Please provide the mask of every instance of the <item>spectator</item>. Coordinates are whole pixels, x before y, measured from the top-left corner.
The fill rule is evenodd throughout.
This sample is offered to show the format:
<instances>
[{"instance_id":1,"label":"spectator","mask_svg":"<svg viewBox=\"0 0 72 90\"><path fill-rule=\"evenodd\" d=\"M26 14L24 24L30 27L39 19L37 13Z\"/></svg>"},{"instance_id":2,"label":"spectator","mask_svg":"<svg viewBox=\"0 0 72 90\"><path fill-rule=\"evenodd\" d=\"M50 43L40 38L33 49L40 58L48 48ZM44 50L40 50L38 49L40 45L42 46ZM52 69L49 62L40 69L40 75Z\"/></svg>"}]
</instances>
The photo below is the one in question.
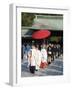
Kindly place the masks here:
<instances>
[{"instance_id":1,"label":"spectator","mask_svg":"<svg viewBox=\"0 0 72 90\"><path fill-rule=\"evenodd\" d=\"M51 44L50 43L47 50L48 54L48 64L52 63L51 62L52 52Z\"/></svg>"}]
</instances>

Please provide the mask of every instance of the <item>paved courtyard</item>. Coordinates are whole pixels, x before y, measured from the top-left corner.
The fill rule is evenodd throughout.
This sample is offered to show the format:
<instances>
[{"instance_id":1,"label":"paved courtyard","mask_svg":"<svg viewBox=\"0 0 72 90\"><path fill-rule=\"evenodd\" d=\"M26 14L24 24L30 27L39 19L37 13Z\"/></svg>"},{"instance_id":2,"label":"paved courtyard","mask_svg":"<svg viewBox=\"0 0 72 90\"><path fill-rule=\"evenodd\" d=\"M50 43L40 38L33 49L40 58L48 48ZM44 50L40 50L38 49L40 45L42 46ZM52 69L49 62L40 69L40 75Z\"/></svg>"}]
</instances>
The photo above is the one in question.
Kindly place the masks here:
<instances>
[{"instance_id":1,"label":"paved courtyard","mask_svg":"<svg viewBox=\"0 0 72 90\"><path fill-rule=\"evenodd\" d=\"M40 69L39 71L35 71L35 74L31 74L28 67L27 66L27 61L24 61L21 66L21 76L24 77L28 77L41 76L50 76L48 75L52 76L59 75L63 75L63 59L64 58L60 57L58 58L53 61L52 62L52 63L48 65L48 67L44 69Z\"/></svg>"}]
</instances>

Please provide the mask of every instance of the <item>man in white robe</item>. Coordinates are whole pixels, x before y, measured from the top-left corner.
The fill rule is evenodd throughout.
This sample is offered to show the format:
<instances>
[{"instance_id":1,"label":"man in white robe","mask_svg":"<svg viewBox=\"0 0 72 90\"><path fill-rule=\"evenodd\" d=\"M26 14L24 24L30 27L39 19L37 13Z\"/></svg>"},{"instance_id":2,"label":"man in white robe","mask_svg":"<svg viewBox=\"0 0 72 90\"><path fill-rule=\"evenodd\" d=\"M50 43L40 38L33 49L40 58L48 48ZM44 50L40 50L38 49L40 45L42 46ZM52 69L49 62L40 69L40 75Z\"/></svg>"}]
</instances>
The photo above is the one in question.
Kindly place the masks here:
<instances>
[{"instance_id":1,"label":"man in white robe","mask_svg":"<svg viewBox=\"0 0 72 90\"><path fill-rule=\"evenodd\" d=\"M41 59L42 55L41 57L41 52L38 48L38 46L36 46L36 56L35 54L36 57L36 61L35 59L36 63L36 71L40 69Z\"/></svg>"},{"instance_id":2,"label":"man in white robe","mask_svg":"<svg viewBox=\"0 0 72 90\"><path fill-rule=\"evenodd\" d=\"M35 45L32 45L32 48L30 52L29 59L28 57L29 62L30 66L29 64L30 68L29 66L30 69L30 72L34 74L35 73L36 65L36 54L37 54Z\"/></svg>"}]
</instances>

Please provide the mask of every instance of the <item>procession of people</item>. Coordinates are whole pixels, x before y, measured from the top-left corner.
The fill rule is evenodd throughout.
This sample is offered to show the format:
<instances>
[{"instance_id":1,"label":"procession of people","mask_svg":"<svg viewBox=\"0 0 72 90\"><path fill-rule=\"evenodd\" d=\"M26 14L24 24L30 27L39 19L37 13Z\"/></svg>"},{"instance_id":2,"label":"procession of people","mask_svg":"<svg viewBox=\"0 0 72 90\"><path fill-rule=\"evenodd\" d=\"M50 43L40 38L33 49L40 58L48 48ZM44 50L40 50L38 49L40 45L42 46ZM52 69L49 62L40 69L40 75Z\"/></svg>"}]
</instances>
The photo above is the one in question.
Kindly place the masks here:
<instances>
[{"instance_id":1,"label":"procession of people","mask_svg":"<svg viewBox=\"0 0 72 90\"><path fill-rule=\"evenodd\" d=\"M43 69L48 67L49 63L50 65L53 60L54 62L54 59L59 57L61 54L62 56L63 50L60 44L50 44L52 43L46 44L44 43L40 45L37 43L33 43L35 44L29 45L30 44L24 45L22 46L23 52L23 56L22 60L25 61L23 60L27 60L28 64L27 65L28 70L29 68L30 73L34 74L36 72L34 71L39 71L39 69Z\"/></svg>"}]
</instances>

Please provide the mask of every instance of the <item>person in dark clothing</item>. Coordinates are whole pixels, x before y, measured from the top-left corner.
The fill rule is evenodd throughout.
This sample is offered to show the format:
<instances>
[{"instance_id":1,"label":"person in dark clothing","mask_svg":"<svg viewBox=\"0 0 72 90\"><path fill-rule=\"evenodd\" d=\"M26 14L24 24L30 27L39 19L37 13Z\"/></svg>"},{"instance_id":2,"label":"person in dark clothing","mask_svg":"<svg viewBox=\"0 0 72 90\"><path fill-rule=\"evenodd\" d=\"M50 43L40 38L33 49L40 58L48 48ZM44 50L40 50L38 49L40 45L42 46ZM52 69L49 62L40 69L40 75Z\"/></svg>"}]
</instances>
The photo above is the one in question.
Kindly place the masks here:
<instances>
[{"instance_id":1,"label":"person in dark clothing","mask_svg":"<svg viewBox=\"0 0 72 90\"><path fill-rule=\"evenodd\" d=\"M51 52L52 52L51 56L53 62L54 60L54 45L52 43L51 48Z\"/></svg>"},{"instance_id":2,"label":"person in dark clothing","mask_svg":"<svg viewBox=\"0 0 72 90\"><path fill-rule=\"evenodd\" d=\"M57 50L56 44L55 44L53 49L54 51L53 50L54 60L56 58L56 54Z\"/></svg>"},{"instance_id":3,"label":"person in dark clothing","mask_svg":"<svg viewBox=\"0 0 72 90\"><path fill-rule=\"evenodd\" d=\"M50 43L47 49L48 57L48 64L50 64L52 60L51 61L52 57L52 48Z\"/></svg>"}]
</instances>

